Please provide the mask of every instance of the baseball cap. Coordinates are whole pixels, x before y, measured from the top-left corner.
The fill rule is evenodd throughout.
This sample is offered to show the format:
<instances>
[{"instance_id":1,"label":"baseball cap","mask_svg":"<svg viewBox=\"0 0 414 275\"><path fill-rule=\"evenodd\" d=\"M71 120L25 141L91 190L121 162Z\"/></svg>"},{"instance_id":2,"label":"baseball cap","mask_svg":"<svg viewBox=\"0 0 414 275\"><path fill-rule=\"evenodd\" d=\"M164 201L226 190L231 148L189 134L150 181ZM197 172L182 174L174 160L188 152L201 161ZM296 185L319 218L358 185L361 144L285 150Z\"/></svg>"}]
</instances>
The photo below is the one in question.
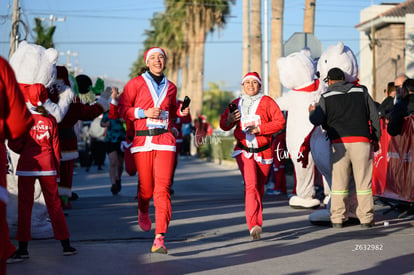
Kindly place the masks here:
<instances>
[{"instance_id":1,"label":"baseball cap","mask_svg":"<svg viewBox=\"0 0 414 275\"><path fill-rule=\"evenodd\" d=\"M324 80L324 82L327 82L329 80L345 80L345 76L343 71L340 69L336 67L329 70L327 76Z\"/></svg>"}]
</instances>

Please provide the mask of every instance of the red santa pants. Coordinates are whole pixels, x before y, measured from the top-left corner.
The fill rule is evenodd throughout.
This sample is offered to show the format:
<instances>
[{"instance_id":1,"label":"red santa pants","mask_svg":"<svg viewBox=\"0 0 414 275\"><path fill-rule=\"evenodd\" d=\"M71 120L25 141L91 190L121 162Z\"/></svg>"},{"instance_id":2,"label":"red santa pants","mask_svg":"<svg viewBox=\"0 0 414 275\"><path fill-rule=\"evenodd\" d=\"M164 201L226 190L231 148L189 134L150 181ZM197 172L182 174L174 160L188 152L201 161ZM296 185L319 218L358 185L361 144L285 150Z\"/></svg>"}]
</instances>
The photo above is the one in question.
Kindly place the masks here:
<instances>
[{"instance_id":1,"label":"red santa pants","mask_svg":"<svg viewBox=\"0 0 414 275\"><path fill-rule=\"evenodd\" d=\"M55 176L18 176L18 223L16 239L19 241L31 241L31 234L30 230L31 226L31 218L34 199L34 190L36 177L38 178L46 204L54 233L54 238L57 240L64 240L69 238L69 233L67 227L58 192Z\"/></svg>"},{"instance_id":2,"label":"red santa pants","mask_svg":"<svg viewBox=\"0 0 414 275\"><path fill-rule=\"evenodd\" d=\"M237 163L243 177L245 186L245 209L246 219L249 230L256 225L261 226L263 222L262 215L263 206L262 201L264 193L264 188L271 166L270 164L263 164L256 162L254 158L246 158L243 154L239 154L236 158Z\"/></svg>"},{"instance_id":3,"label":"red santa pants","mask_svg":"<svg viewBox=\"0 0 414 275\"><path fill-rule=\"evenodd\" d=\"M126 148L124 154L124 158L125 170L128 174L129 176L133 176L137 173L136 168L136 166L134 162L134 158L132 152L131 154L130 148Z\"/></svg>"},{"instance_id":4,"label":"red santa pants","mask_svg":"<svg viewBox=\"0 0 414 275\"><path fill-rule=\"evenodd\" d=\"M7 221L7 217L6 204L2 201L0 199L0 274L6 274L6 262L9 257L14 253L16 249L15 247L11 242L9 237L9 233Z\"/></svg>"},{"instance_id":5,"label":"red santa pants","mask_svg":"<svg viewBox=\"0 0 414 275\"><path fill-rule=\"evenodd\" d=\"M284 194L287 194L286 177L285 167L286 163L286 153L285 155L286 149L286 133L284 132L273 138L272 142L271 147L273 151L273 176L274 190L277 190Z\"/></svg>"},{"instance_id":6,"label":"red santa pants","mask_svg":"<svg viewBox=\"0 0 414 275\"><path fill-rule=\"evenodd\" d=\"M134 154L134 159L137 166L138 178L138 207L141 212L146 213L149 211L149 204L152 196L154 200L156 226L155 229L155 234L166 233L171 217L171 204L170 189L173 172L175 157L175 152L171 151L162 151L154 150L147 152L139 152Z\"/></svg>"},{"instance_id":7,"label":"red santa pants","mask_svg":"<svg viewBox=\"0 0 414 275\"><path fill-rule=\"evenodd\" d=\"M60 196L71 197L72 193L72 184L73 178L74 164L75 160L68 160L66 161L60 161L60 183L58 183L59 187L59 194Z\"/></svg>"}]
</instances>

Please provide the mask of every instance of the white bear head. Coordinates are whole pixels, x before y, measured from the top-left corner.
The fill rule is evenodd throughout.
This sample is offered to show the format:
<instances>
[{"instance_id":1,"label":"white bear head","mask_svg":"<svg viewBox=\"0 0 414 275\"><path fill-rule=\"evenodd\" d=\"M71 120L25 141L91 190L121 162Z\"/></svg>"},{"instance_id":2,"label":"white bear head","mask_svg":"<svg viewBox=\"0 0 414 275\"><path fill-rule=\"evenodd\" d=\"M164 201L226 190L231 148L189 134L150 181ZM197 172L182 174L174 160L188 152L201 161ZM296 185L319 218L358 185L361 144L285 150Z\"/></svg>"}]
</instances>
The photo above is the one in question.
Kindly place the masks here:
<instances>
[{"instance_id":1,"label":"white bear head","mask_svg":"<svg viewBox=\"0 0 414 275\"><path fill-rule=\"evenodd\" d=\"M358 67L357 60L353 52L349 47L345 46L343 42L340 42L336 45L332 45L328 46L326 50L322 54L318 61L317 66L317 70L319 74L321 80L325 79L329 70L335 67L340 68L344 72L345 76L345 80L349 82L353 82L357 81L358 77Z\"/></svg>"},{"instance_id":2,"label":"white bear head","mask_svg":"<svg viewBox=\"0 0 414 275\"><path fill-rule=\"evenodd\" d=\"M56 78L56 63L58 58L58 54L57 50L52 48L46 49L40 45L30 44L23 40L19 45L16 51L12 56L10 60L10 63L15 73L18 83L31 84L39 83L49 88Z\"/></svg>"},{"instance_id":3,"label":"white bear head","mask_svg":"<svg viewBox=\"0 0 414 275\"><path fill-rule=\"evenodd\" d=\"M311 85L315 78L315 64L312 60L310 51L307 48L298 52L293 53L285 57L282 57L277 60L277 67L278 67L281 84L288 89L292 89L304 87Z\"/></svg>"}]
</instances>

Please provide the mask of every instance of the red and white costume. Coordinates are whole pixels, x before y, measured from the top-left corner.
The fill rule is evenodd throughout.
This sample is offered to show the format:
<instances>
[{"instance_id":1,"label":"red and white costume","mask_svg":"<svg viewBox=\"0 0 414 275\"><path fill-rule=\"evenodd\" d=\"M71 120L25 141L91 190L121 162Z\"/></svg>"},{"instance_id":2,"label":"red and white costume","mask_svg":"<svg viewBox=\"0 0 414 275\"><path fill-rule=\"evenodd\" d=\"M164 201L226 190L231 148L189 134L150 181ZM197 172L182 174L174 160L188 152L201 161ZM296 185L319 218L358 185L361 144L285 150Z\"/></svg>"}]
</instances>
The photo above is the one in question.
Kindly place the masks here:
<instances>
[{"instance_id":1,"label":"red and white costume","mask_svg":"<svg viewBox=\"0 0 414 275\"><path fill-rule=\"evenodd\" d=\"M309 113L308 109L309 105L319 100L320 92L320 85L319 80L315 80L315 65L311 57L310 51L303 50L278 59L277 64L280 74L280 80L283 86L291 90L276 99L276 103L279 105L280 109L288 112L287 116L286 131L286 145L293 164L295 176L296 188L296 194L289 199L289 205L294 208L310 208L319 207L321 202L314 197L315 193L315 165L311 154L307 151L303 151L302 145L314 127L309 120ZM303 159L307 165L302 163Z\"/></svg>"},{"instance_id":2,"label":"red and white costume","mask_svg":"<svg viewBox=\"0 0 414 275\"><path fill-rule=\"evenodd\" d=\"M63 212L60 203L57 187L57 181L59 177L59 161L60 155L58 133L56 119L50 115L44 116L34 110L34 106L45 102L47 98L47 89L41 84L25 85L20 83L20 88L23 89L30 102L26 103L32 114L34 120L34 124L27 135L21 138L8 142L9 148L21 155L15 172L18 177L18 225L16 239L25 242L31 240L31 216L34 199L34 186L36 179L38 179L45 199L49 215L52 225L55 239L60 240L64 240L69 238L69 234Z\"/></svg>"},{"instance_id":3,"label":"red and white costume","mask_svg":"<svg viewBox=\"0 0 414 275\"><path fill-rule=\"evenodd\" d=\"M177 129L176 136L176 149L175 158L174 173L178 163L178 157L180 153L181 147L181 145L183 142L182 125L185 123L191 123L191 114L187 114L189 115L182 117L178 117L172 122L173 128ZM177 99L176 102L176 106L181 106L183 103L183 101Z\"/></svg>"},{"instance_id":4,"label":"red and white costume","mask_svg":"<svg viewBox=\"0 0 414 275\"><path fill-rule=\"evenodd\" d=\"M124 158L125 170L130 176L134 176L137 172L133 157L133 156L130 149L135 135L135 131L134 129L133 122L129 120L125 120L126 128L126 140L121 142L121 149L124 153ZM118 101L113 99L112 98L111 102L108 115L109 119L117 119L119 118L118 109L117 111Z\"/></svg>"},{"instance_id":5,"label":"red and white costume","mask_svg":"<svg viewBox=\"0 0 414 275\"><path fill-rule=\"evenodd\" d=\"M6 274L6 261L15 251L14 245L10 242L9 233L6 216L6 206L8 201L7 184L6 178L8 161L6 154L5 139L13 140L24 135L30 128L33 123L33 119L30 114L25 105L24 97L18 87L14 73L12 69L5 59L0 56L0 143L0 274Z\"/></svg>"},{"instance_id":6,"label":"red and white costume","mask_svg":"<svg viewBox=\"0 0 414 275\"><path fill-rule=\"evenodd\" d=\"M56 78L56 64L59 54L57 50L52 48L46 49L41 46L27 43L26 41L22 41L19 46L10 59L10 63L15 73L18 83L27 85L34 84L43 84L46 88L51 89L52 85ZM35 201L32 212L31 232L33 238L48 238L53 237L53 229L49 220L47 218L47 209L41 189L40 185L36 183L35 192ZM58 123L63 119L75 94L70 88L56 95L56 101L47 100L43 105L55 118ZM8 220L13 223L17 223L18 199L18 178L14 171L6 177L8 177L8 192L14 195L8 210ZM10 150L10 157L13 169L16 169L19 156ZM27 95L24 95L26 100L27 103Z\"/></svg>"},{"instance_id":7,"label":"red and white costume","mask_svg":"<svg viewBox=\"0 0 414 275\"><path fill-rule=\"evenodd\" d=\"M283 115L279 108L272 98L268 96L263 96L254 102L250 114L257 118L258 125L260 129L260 133L256 134L249 134L244 132L242 126L244 119L249 114L244 114L242 106L243 102L243 98L239 98L231 102L238 105L238 109L241 115L241 119L235 123L229 126L225 125L229 111L228 107L221 116L220 127L225 131L229 131L236 125L234 132L237 143L234 149L232 156L236 158L240 170L244 180L245 188L245 205L246 219L249 230L256 226L262 226L263 221L262 216L264 188L273 160L273 153L270 146L272 134L281 130L284 128L285 120ZM260 150L267 147L268 148L258 152L248 152L243 147L254 148Z\"/></svg>"},{"instance_id":8,"label":"red and white costume","mask_svg":"<svg viewBox=\"0 0 414 275\"><path fill-rule=\"evenodd\" d=\"M105 108L105 103L102 102L106 99L99 100L94 104L88 104L82 103L78 97L75 97L74 102L70 103L69 109L62 121L58 124L59 132L60 147L62 158L60 163L61 179L59 186L59 194L62 196L70 197L72 193L72 184L74 164L75 159L79 158L77 136L74 129L75 124L80 120L92 120L104 112Z\"/></svg>"},{"instance_id":9,"label":"red and white costume","mask_svg":"<svg viewBox=\"0 0 414 275\"><path fill-rule=\"evenodd\" d=\"M138 204L139 210L144 213L148 213L150 199L154 197L156 228L155 234L166 233L171 217L170 185L173 172L176 147L176 140L171 132L172 126L171 122L179 113L176 104L176 97L177 89L175 85L164 77L165 84L158 96L148 75L145 73L140 76L134 78L127 83L120 97L118 104L118 111L120 115L126 121L133 121L134 131L144 131L155 128L169 130L166 132L158 135L150 136L135 136L130 150L134 157L139 179ZM159 119L139 118L139 108L145 110L158 106L162 111L162 115Z\"/></svg>"}]
</instances>

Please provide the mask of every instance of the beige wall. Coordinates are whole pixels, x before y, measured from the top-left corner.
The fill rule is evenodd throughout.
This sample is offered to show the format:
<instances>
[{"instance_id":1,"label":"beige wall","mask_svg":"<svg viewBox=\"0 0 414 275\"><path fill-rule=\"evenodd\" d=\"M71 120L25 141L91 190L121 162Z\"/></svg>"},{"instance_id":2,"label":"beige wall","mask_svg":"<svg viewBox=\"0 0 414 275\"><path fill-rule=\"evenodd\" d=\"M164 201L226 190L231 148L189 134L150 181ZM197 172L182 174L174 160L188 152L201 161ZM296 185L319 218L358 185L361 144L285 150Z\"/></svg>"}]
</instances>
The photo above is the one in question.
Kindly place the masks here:
<instances>
[{"instance_id":1,"label":"beige wall","mask_svg":"<svg viewBox=\"0 0 414 275\"><path fill-rule=\"evenodd\" d=\"M398 75L405 73L405 24L391 24L377 30L376 35L377 44L376 49L376 100L381 101L384 96L383 92L386 87L388 82L394 81Z\"/></svg>"}]
</instances>

